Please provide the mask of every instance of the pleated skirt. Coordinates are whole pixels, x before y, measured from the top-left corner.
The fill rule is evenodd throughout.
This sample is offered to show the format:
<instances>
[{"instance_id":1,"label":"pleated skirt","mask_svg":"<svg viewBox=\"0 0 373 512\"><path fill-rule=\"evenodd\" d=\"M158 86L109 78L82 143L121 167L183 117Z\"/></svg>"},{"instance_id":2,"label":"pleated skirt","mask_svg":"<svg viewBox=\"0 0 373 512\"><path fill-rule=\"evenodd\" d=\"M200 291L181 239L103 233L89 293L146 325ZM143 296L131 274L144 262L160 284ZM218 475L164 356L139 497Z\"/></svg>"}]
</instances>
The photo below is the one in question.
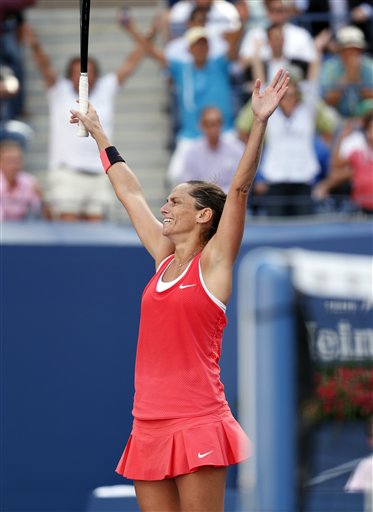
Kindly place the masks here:
<instances>
[{"instance_id":1,"label":"pleated skirt","mask_svg":"<svg viewBox=\"0 0 373 512\"><path fill-rule=\"evenodd\" d=\"M228 406L224 406L217 411L208 415L188 418L157 420L144 420L134 419L132 431L116 470L117 473L131 480L160 480L194 472L203 466L224 467L242 462L250 456L251 450L251 444L249 439L233 416Z\"/></svg>"}]
</instances>

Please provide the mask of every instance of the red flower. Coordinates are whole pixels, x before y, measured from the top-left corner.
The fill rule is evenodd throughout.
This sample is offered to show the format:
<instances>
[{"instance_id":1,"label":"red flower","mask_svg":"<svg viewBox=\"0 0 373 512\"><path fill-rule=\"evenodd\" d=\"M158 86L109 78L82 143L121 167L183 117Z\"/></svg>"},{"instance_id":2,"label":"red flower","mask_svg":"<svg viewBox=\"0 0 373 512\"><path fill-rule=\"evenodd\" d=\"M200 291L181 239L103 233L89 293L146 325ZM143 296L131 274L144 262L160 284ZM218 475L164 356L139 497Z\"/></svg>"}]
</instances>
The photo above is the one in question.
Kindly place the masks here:
<instances>
[{"instance_id":1,"label":"red flower","mask_svg":"<svg viewBox=\"0 0 373 512\"><path fill-rule=\"evenodd\" d=\"M320 370L316 375L316 403L312 409L319 419L326 418L342 420L347 419L356 419L365 418L373 414L373 368L349 367L338 367L331 370L327 369Z\"/></svg>"}]
</instances>

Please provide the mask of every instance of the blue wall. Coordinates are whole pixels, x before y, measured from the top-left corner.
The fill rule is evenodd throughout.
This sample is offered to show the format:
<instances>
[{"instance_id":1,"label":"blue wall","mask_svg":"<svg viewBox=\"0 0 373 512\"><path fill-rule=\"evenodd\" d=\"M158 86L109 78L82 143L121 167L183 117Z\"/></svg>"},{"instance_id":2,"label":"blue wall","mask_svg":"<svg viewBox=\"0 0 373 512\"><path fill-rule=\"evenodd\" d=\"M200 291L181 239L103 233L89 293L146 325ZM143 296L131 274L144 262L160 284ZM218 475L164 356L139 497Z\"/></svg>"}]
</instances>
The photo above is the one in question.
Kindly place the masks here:
<instances>
[{"instance_id":1,"label":"blue wall","mask_svg":"<svg viewBox=\"0 0 373 512\"><path fill-rule=\"evenodd\" d=\"M152 269L152 261L140 247L8 246L3 249L3 341L2 350L4 389L3 409L4 413L3 430L5 444L4 448L5 510L36 510L83 510L88 490L104 483L118 483L119 478L113 475L113 471L130 429L133 386L133 374L139 303L142 289Z\"/></svg>"},{"instance_id":2,"label":"blue wall","mask_svg":"<svg viewBox=\"0 0 373 512\"><path fill-rule=\"evenodd\" d=\"M147 254L124 229L112 226L91 227L50 225L47 229L42 225L4 226L2 241L1 260L2 295L1 320L3 393L2 398L2 511L53 511L76 512L84 510L89 492L96 486L126 483L113 472L130 432L133 389L133 373L141 292L154 269L152 260ZM258 246L295 247L370 255L372 249L371 226L364 222L324 225L253 226L246 234L240 257ZM236 413L237 302L234 294L228 309L229 322L224 340L222 363L222 374L229 402ZM229 484L234 485L234 469L230 474Z\"/></svg>"}]
</instances>

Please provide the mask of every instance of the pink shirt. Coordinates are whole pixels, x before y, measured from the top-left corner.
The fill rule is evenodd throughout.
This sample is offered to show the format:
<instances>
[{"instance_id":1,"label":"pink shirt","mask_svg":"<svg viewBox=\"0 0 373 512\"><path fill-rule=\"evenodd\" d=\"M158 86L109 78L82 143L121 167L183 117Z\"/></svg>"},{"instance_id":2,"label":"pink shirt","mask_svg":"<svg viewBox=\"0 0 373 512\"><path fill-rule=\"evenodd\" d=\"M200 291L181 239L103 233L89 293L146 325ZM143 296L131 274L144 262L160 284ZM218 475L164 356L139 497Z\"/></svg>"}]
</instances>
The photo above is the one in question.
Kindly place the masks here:
<instances>
[{"instance_id":1,"label":"pink shirt","mask_svg":"<svg viewBox=\"0 0 373 512\"><path fill-rule=\"evenodd\" d=\"M364 150L356 150L351 153L348 159L353 172L352 177L352 199L360 206L369 210L373 210L373 152L371 148L367 148Z\"/></svg>"},{"instance_id":2,"label":"pink shirt","mask_svg":"<svg viewBox=\"0 0 373 512\"><path fill-rule=\"evenodd\" d=\"M200 254L192 260L187 272L169 288L163 291L157 291L156 286L158 280L174 256L171 256L164 261L145 289L142 297L141 316L135 374L135 396L133 414L135 418L144 420L166 419L199 416L212 413L227 403L225 397L223 384L221 383L219 363L223 332L227 322L225 313L209 294L201 279L199 266Z\"/></svg>"},{"instance_id":3,"label":"pink shirt","mask_svg":"<svg viewBox=\"0 0 373 512\"><path fill-rule=\"evenodd\" d=\"M37 213L39 212L41 205L41 199L38 193L36 192L37 182L34 176L24 172L18 173L16 185L14 188L10 188L7 180L2 171L0 169L0 220L20 220L26 218L30 212Z\"/></svg>"}]
</instances>

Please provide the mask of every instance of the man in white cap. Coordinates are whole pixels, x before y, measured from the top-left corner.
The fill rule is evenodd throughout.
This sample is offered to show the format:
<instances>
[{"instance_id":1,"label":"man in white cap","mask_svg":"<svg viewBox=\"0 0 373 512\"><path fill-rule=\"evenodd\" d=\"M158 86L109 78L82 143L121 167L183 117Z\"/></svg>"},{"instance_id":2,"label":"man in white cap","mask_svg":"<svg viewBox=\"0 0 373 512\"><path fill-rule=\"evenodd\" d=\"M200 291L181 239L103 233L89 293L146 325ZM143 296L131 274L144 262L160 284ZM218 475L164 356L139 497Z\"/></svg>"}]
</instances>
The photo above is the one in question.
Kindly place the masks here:
<instances>
[{"instance_id":1,"label":"man in white cap","mask_svg":"<svg viewBox=\"0 0 373 512\"><path fill-rule=\"evenodd\" d=\"M341 115L346 118L356 117L361 102L366 99L373 98L373 59L365 53L366 43L363 32L358 28L354 26L345 26L337 32L336 39L338 50L337 55L330 58L325 61L321 69L320 80L322 96L328 104L336 108Z\"/></svg>"}]
</instances>

